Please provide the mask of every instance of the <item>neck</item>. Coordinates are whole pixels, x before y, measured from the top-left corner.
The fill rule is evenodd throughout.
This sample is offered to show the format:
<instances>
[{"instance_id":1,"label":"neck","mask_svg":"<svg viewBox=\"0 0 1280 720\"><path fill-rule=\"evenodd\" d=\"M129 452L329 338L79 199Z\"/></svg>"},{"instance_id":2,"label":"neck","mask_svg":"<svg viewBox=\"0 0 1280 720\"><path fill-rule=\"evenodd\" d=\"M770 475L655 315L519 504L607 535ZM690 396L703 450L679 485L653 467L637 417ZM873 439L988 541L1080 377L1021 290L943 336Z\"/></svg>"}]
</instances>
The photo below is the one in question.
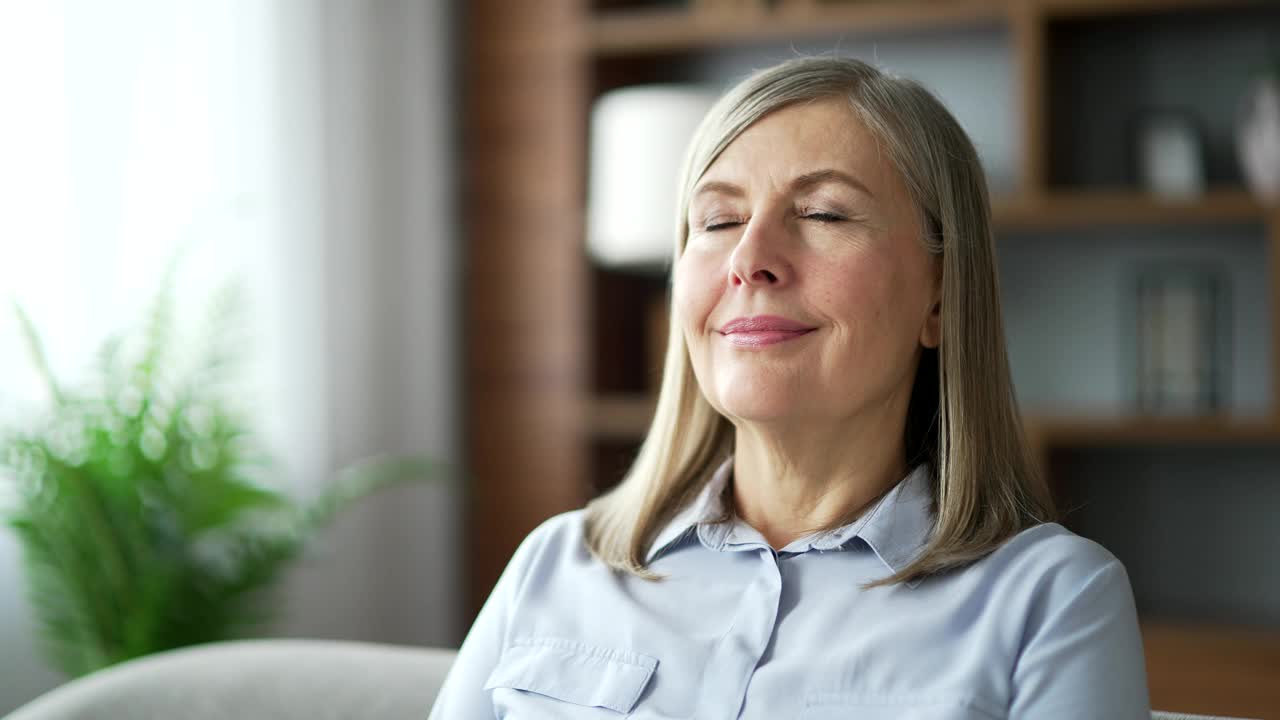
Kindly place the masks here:
<instances>
[{"instance_id":1,"label":"neck","mask_svg":"<svg viewBox=\"0 0 1280 720\"><path fill-rule=\"evenodd\" d=\"M905 408L895 422L881 413L825 429L799 426L795 422L784 423L786 431L744 422L737 424L733 473L733 498L736 514L762 534L775 550L817 530L852 521L904 477L906 471L902 429L905 419Z\"/></svg>"}]
</instances>

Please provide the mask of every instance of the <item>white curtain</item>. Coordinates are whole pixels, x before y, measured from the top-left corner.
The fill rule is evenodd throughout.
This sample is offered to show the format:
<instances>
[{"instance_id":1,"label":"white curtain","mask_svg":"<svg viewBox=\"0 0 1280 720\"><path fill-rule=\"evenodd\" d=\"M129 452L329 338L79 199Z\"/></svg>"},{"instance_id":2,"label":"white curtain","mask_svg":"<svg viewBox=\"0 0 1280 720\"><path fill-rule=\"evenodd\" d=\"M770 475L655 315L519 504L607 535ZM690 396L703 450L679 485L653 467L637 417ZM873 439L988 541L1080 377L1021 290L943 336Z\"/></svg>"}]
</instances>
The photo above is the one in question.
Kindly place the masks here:
<instances>
[{"instance_id":1,"label":"white curtain","mask_svg":"<svg viewBox=\"0 0 1280 720\"><path fill-rule=\"evenodd\" d=\"M281 0L170 0L6 2L0 11L0 199L0 422L16 422L42 399L18 337L8 299L19 299L43 333L55 372L74 382L106 332L137 322L174 247L189 239L195 248L180 274L179 317L194 324L210 291L233 276L244 281L250 308L244 396L255 401L257 424L282 463L281 485L300 495L312 494L344 463L378 452L425 452L457 462L457 234L453 215L450 14L445 2ZM458 640L456 491L418 486L369 503L341 520L289 576L278 634L450 645ZM14 540L0 529L0 714L57 681L35 655Z\"/></svg>"}]
</instances>

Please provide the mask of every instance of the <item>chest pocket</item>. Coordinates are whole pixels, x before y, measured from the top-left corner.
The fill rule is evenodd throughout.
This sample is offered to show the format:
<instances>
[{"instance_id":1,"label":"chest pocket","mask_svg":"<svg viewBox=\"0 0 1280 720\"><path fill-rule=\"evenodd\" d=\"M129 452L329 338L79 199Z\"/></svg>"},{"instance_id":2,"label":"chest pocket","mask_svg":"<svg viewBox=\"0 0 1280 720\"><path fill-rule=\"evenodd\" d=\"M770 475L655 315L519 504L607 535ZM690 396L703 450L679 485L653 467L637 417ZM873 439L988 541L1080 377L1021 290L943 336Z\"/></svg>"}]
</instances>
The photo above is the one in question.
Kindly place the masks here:
<instances>
[{"instance_id":1,"label":"chest pocket","mask_svg":"<svg viewBox=\"0 0 1280 720\"><path fill-rule=\"evenodd\" d=\"M958 696L867 696L831 694L808 697L801 720L847 720L852 717L861 720L1004 720L1007 715L973 698Z\"/></svg>"},{"instance_id":2,"label":"chest pocket","mask_svg":"<svg viewBox=\"0 0 1280 720\"><path fill-rule=\"evenodd\" d=\"M631 712L658 664L658 659L647 655L553 638L526 638L514 641L504 652L498 664L485 683L485 690L491 691L497 717L595 718Z\"/></svg>"}]
</instances>

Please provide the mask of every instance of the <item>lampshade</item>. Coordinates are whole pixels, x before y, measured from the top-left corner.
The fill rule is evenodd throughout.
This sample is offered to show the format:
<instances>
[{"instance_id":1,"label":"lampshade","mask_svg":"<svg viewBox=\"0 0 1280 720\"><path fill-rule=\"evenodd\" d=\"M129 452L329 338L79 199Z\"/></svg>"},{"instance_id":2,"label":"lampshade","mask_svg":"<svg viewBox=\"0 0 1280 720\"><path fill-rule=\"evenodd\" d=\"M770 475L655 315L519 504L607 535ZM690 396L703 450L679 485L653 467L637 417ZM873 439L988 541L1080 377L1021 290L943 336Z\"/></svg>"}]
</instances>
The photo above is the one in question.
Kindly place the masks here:
<instances>
[{"instance_id":1,"label":"lampshade","mask_svg":"<svg viewBox=\"0 0 1280 720\"><path fill-rule=\"evenodd\" d=\"M601 95L591 111L587 228L586 236L589 254L598 264L611 267L662 265L671 256L677 208L679 172L690 138L717 96L708 89L693 85L662 84L625 87Z\"/></svg>"}]
</instances>

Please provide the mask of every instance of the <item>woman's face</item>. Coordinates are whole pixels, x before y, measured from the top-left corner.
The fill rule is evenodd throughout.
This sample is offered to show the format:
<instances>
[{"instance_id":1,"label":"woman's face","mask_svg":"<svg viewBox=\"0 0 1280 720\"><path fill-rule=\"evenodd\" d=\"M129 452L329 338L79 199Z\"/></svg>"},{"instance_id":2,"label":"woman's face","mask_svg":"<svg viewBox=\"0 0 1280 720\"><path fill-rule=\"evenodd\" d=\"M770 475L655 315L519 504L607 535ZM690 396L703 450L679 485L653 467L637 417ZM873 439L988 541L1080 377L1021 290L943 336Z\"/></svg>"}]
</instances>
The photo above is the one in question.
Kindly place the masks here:
<instances>
[{"instance_id":1,"label":"woman's face","mask_svg":"<svg viewBox=\"0 0 1280 720\"><path fill-rule=\"evenodd\" d=\"M735 138L695 186L689 207L687 244L675 268L673 300L697 379L706 398L718 411L734 421L813 420L836 422L900 405L905 412L920 346L936 347L940 337L938 264L922 245L918 212L895 168L845 101L829 100L786 107L768 114Z\"/></svg>"}]
</instances>

